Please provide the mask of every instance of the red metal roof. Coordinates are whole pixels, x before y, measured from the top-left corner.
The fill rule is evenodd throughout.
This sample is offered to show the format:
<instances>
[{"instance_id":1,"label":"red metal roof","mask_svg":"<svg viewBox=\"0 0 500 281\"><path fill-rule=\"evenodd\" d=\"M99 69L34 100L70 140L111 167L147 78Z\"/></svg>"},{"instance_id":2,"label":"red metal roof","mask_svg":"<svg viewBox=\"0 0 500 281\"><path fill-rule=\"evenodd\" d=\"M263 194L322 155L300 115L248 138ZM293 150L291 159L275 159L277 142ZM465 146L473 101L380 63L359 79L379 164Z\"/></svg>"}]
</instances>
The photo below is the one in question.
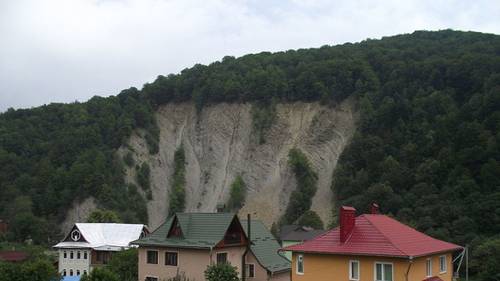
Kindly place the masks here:
<instances>
[{"instance_id":1,"label":"red metal roof","mask_svg":"<svg viewBox=\"0 0 500 281\"><path fill-rule=\"evenodd\" d=\"M28 254L24 252L16 251L0 251L0 261L17 262L26 260L28 258Z\"/></svg>"},{"instance_id":2,"label":"red metal roof","mask_svg":"<svg viewBox=\"0 0 500 281\"><path fill-rule=\"evenodd\" d=\"M340 242L340 232L338 227L328 232L313 239L297 245L286 247L284 250L300 252L309 252L329 254L358 255L380 256L403 257L415 257L428 255L433 253L448 252L463 248L457 245L436 239L422 233L391 218L384 215L376 214L365 214L357 217L356 216L354 228L350 236L344 244Z\"/></svg>"}]
</instances>

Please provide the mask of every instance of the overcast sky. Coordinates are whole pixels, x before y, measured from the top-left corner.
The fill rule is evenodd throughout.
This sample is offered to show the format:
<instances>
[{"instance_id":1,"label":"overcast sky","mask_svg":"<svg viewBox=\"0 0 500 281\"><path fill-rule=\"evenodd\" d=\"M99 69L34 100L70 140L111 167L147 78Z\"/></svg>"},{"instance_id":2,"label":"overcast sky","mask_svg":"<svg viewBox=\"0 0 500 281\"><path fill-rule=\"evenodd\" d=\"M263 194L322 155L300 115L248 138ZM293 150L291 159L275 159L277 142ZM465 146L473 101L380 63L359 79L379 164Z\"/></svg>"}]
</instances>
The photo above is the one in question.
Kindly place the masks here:
<instances>
[{"instance_id":1,"label":"overcast sky","mask_svg":"<svg viewBox=\"0 0 500 281\"><path fill-rule=\"evenodd\" d=\"M376 0L362 1L292 0L288 1L256 0L239 1L235 0L76 0L0 0L0 112L10 107L19 108L36 106L52 102L84 101L95 95L115 95L122 89L132 86L140 88L160 74L176 73L197 63L207 64L228 55L239 56L249 53L316 47L411 32L415 30L436 30L449 28L500 34L500 1L482 1L474 0L452 1L396 0L390 1Z\"/></svg>"}]
</instances>

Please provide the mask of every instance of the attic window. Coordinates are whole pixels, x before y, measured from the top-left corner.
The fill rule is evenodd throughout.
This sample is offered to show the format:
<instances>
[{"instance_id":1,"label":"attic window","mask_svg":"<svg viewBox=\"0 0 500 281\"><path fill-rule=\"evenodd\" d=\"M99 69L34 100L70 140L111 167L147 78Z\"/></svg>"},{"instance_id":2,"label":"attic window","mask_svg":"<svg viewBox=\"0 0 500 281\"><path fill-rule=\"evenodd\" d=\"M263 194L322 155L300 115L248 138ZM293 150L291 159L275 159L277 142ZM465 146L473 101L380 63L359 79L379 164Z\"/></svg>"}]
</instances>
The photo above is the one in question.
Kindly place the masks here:
<instances>
[{"instance_id":1,"label":"attic window","mask_svg":"<svg viewBox=\"0 0 500 281\"><path fill-rule=\"evenodd\" d=\"M180 227L178 224L176 225L172 228L171 236L176 237L180 237L182 234L182 232Z\"/></svg>"},{"instance_id":2,"label":"attic window","mask_svg":"<svg viewBox=\"0 0 500 281\"><path fill-rule=\"evenodd\" d=\"M169 235L168 233L167 237L182 237L183 235L182 230L178 221L175 217L174 224L170 230Z\"/></svg>"},{"instance_id":3,"label":"attic window","mask_svg":"<svg viewBox=\"0 0 500 281\"><path fill-rule=\"evenodd\" d=\"M73 241L77 241L80 240L81 236L81 235L78 229L76 229L72 231L71 234L71 238Z\"/></svg>"}]
</instances>

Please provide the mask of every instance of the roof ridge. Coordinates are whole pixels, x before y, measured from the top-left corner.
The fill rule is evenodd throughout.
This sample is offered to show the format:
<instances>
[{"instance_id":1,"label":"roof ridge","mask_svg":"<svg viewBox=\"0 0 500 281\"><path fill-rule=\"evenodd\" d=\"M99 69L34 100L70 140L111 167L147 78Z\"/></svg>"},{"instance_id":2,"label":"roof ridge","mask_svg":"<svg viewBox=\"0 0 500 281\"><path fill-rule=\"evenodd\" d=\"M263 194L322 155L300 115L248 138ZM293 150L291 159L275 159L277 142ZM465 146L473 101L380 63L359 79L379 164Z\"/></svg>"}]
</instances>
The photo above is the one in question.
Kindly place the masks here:
<instances>
[{"instance_id":1,"label":"roof ridge","mask_svg":"<svg viewBox=\"0 0 500 281\"><path fill-rule=\"evenodd\" d=\"M398 251L407 256L411 256L406 253L406 252L401 249L383 232L368 218L370 217L365 214L358 216L360 217L362 216L366 218L366 219L381 235L390 242L392 246L396 248ZM390 218L385 215L380 215L388 218Z\"/></svg>"}]
</instances>

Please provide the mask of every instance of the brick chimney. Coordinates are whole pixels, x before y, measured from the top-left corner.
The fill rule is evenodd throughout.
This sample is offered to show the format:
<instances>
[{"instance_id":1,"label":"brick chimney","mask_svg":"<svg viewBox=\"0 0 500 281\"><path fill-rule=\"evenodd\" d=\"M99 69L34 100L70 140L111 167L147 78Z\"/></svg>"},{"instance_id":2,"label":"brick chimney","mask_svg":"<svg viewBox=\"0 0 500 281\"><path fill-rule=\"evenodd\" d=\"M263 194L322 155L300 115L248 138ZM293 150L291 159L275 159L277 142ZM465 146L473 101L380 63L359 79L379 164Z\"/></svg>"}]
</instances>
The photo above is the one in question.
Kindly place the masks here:
<instances>
[{"instance_id":1,"label":"brick chimney","mask_svg":"<svg viewBox=\"0 0 500 281\"><path fill-rule=\"evenodd\" d=\"M371 214L379 214L379 205L376 203L372 203L370 207L370 210Z\"/></svg>"},{"instance_id":2,"label":"brick chimney","mask_svg":"<svg viewBox=\"0 0 500 281\"><path fill-rule=\"evenodd\" d=\"M355 219L356 209L352 207L346 206L342 206L340 212L340 241L341 243L345 243L350 236L352 232L355 225Z\"/></svg>"}]
</instances>

